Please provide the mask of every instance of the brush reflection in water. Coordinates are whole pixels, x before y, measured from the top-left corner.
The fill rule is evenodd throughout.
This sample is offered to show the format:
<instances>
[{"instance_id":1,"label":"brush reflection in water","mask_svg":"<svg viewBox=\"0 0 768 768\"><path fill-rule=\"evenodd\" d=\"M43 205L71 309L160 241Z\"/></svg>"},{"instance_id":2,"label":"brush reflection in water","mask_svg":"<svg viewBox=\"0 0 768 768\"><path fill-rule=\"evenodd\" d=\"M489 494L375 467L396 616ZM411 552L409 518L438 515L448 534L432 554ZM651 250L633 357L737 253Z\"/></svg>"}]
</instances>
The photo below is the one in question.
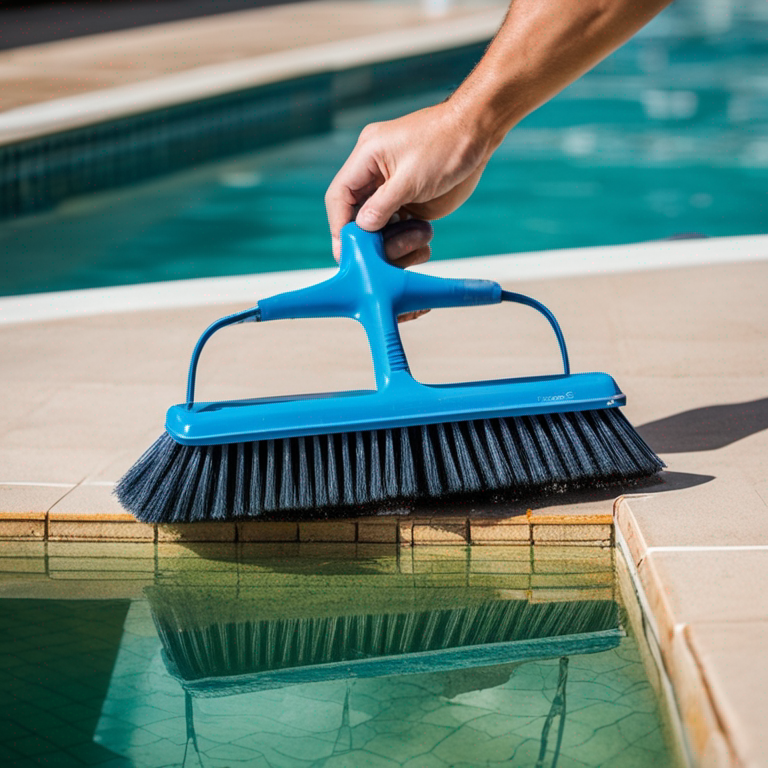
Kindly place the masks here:
<instances>
[{"instance_id":1,"label":"brush reflection in water","mask_svg":"<svg viewBox=\"0 0 768 768\"><path fill-rule=\"evenodd\" d=\"M674 764L638 650L610 584L611 561L592 554L592 575L550 559L560 588L531 589L534 554L526 547L493 549L397 553L378 558L336 555L320 546L316 557L240 558L236 568L162 573L130 609L96 739L101 745L139 765L250 766L362 766L600 765L610 758L611 765ZM114 721L138 723L130 733L119 730Z\"/></svg>"},{"instance_id":2,"label":"brush reflection in water","mask_svg":"<svg viewBox=\"0 0 768 768\"><path fill-rule=\"evenodd\" d=\"M195 724L195 699L225 698L313 683L336 701L344 694L332 751L330 741L315 745L316 757L349 756L360 746L363 760L365 739L355 740L351 725L362 725L361 714L367 722L364 732L375 739L381 732L404 734L412 729L387 707L376 706L367 712L358 702L407 699L410 714L432 713L441 701L505 685L521 663L559 658L559 672L552 701L542 728L537 764L547 756L549 731L555 717L560 719L551 761L557 762L564 731L568 655L600 652L618 647L621 635L616 602L594 601L534 604L518 600L489 600L473 605L435 610L404 610L393 602L390 613L374 613L290 616L267 617L259 596L230 590L228 595L202 596L198 593L154 588L148 595L168 671L184 688L187 748L200 753ZM265 703L258 696L235 703L241 718L259 717ZM474 595L452 593L452 598L472 603ZM421 754L424 745L420 731L413 756ZM310 718L324 708L319 703L311 705ZM231 703L218 717L232 718ZM208 720L217 719L211 706L207 710ZM305 736L306 723L293 738ZM259 735L252 734L253 743L261 746ZM343 686L323 684L343 680Z\"/></svg>"}]
</instances>

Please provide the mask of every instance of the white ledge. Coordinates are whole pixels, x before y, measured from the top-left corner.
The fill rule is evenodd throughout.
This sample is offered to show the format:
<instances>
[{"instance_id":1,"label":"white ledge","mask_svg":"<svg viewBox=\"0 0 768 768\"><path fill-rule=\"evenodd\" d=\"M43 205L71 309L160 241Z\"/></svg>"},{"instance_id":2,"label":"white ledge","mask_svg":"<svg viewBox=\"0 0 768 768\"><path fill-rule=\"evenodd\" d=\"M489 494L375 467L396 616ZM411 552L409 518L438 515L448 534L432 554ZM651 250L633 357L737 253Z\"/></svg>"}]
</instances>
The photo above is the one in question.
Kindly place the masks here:
<instances>
[{"instance_id":1,"label":"white ledge","mask_svg":"<svg viewBox=\"0 0 768 768\"><path fill-rule=\"evenodd\" d=\"M201 67L128 85L104 89L0 112L0 145L93 124L272 83L324 72L337 72L364 65L451 49L482 42L491 38L501 22L504 9L500 8L454 19L435 21L422 26L399 30L396 35L389 31L334 42L302 47L235 61Z\"/></svg>"},{"instance_id":2,"label":"white ledge","mask_svg":"<svg viewBox=\"0 0 768 768\"><path fill-rule=\"evenodd\" d=\"M768 235L672 241L659 241L628 245L595 247L435 261L417 270L441 276L483 278L508 283L573 276L605 275L629 272L768 260ZM314 283L327 278L335 272L334 266L329 268L272 272L240 276L198 279L14 296L0 298L0 324L36 322L107 314L209 305L240 304L253 305L261 298Z\"/></svg>"}]
</instances>

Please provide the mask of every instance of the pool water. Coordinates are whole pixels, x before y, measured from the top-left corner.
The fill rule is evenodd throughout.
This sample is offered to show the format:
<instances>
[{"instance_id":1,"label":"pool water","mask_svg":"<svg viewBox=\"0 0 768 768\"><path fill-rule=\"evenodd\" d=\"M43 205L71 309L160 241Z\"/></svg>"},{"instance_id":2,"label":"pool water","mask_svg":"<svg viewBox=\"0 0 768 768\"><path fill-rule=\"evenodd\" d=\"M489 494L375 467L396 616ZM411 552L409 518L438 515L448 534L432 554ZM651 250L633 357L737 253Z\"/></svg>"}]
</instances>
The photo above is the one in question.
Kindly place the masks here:
<instances>
[{"instance_id":1,"label":"pool water","mask_svg":"<svg viewBox=\"0 0 768 768\"><path fill-rule=\"evenodd\" d=\"M768 233L768 20L757 2L751 15L741 3L675 3L636 38L513 130L491 161L474 195L462 208L436 225L433 253L437 259L645 241L693 233L714 236ZM367 122L394 117L445 98L446 89L337 113L333 132L142 185L71 201L52 213L0 223L0 295L313 267L332 264L322 195ZM706 13L721 5L742 12L707 20Z\"/></svg>"},{"instance_id":2,"label":"pool water","mask_svg":"<svg viewBox=\"0 0 768 768\"><path fill-rule=\"evenodd\" d=\"M165 766L324 766L442 768L449 766L680 766L667 714L657 695L658 678L619 598L611 549L513 547L400 549L371 545L199 545L194 549L171 545L62 545L51 547L35 572L31 557L18 561L13 575L2 574L0 697L2 716L0 755L3 766L98 766L150 768Z\"/></svg>"}]
</instances>

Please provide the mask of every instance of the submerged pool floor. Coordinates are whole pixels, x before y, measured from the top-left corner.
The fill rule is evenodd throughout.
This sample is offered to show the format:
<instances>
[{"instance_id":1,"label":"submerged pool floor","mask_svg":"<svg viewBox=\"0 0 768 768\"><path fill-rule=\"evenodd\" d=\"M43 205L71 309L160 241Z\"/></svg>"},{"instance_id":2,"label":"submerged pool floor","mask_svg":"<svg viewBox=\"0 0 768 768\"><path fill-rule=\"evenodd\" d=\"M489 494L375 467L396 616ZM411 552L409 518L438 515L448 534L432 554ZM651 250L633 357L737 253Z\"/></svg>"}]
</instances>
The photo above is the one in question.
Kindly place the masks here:
<instances>
[{"instance_id":1,"label":"submerged pool floor","mask_svg":"<svg viewBox=\"0 0 768 768\"><path fill-rule=\"evenodd\" d=\"M112 558L97 571L85 545L45 557L44 570L31 580L20 573L0 579L4 596L0 610L0 760L4 766L250 766L563 766L673 766L677 764L666 716L646 673L642 651L616 593L611 550L574 548L572 558L556 547L541 555L527 547L402 550L388 547L347 548L221 547L197 553L180 548L173 558L151 558L151 571L137 558ZM533 570L540 575L541 589L518 589ZM61 599L63 587L74 599Z\"/></svg>"}]
</instances>

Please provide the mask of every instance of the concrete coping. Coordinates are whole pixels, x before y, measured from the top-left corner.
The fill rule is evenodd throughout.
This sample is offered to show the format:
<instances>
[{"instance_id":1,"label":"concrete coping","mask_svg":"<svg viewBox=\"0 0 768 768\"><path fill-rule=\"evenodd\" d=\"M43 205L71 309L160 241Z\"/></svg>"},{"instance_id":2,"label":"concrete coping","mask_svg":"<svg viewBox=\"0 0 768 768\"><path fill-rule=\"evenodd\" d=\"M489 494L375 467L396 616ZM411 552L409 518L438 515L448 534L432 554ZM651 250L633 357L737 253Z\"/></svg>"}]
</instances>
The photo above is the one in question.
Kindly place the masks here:
<instances>
[{"instance_id":1,"label":"concrete coping","mask_svg":"<svg viewBox=\"0 0 768 768\"><path fill-rule=\"evenodd\" d=\"M434 261L415 270L438 276L508 281L558 279L582 276L615 275L645 271L718 264L743 263L768 260L768 235L740 236L602 246ZM256 299L299 288L327 279L336 271L335 267L317 269L290 270L229 277L195 279L112 287L0 297L0 325L34 322L128 312L231 304L239 302L253 303Z\"/></svg>"},{"instance_id":2,"label":"concrete coping","mask_svg":"<svg viewBox=\"0 0 768 768\"><path fill-rule=\"evenodd\" d=\"M491 39L502 20L505 8L499 7L482 7L471 12L464 9L459 17L423 19L421 24L400 27L394 35L392 29L319 44L299 45L286 45L285 50L198 67L119 86L95 89L89 92L9 109L0 113L0 146L37 137L265 85L321 73L333 73L373 64L471 45ZM371 5L371 26L375 28L375 15L385 10ZM252 22L261 11L250 11L232 15L249 17ZM133 39L137 34L133 32L119 34L122 41ZM167 27L200 24L197 22L178 22ZM137 56L142 55L140 42L133 41Z\"/></svg>"}]
</instances>

